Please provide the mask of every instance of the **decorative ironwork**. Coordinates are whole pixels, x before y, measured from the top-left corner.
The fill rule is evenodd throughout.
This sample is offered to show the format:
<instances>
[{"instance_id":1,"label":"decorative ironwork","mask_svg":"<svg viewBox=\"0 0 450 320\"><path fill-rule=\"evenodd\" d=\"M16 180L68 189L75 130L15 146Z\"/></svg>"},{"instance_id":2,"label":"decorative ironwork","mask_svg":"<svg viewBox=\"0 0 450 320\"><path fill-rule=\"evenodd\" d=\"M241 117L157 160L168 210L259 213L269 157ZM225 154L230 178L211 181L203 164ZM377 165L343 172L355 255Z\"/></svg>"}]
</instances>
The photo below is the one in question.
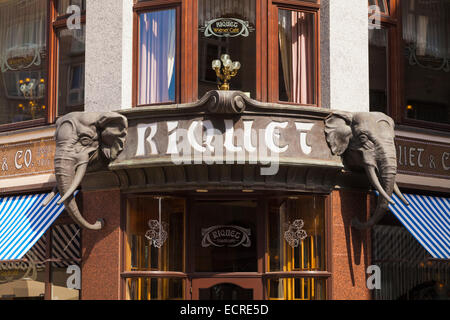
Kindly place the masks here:
<instances>
[{"instance_id":1,"label":"decorative ironwork","mask_svg":"<svg viewBox=\"0 0 450 320\"><path fill-rule=\"evenodd\" d=\"M450 72L450 59L446 57L442 59L442 62L437 62L437 59L432 59L436 62L434 62L429 65L427 65L422 62L421 62L416 53L417 49L417 47L415 44L411 44L405 48L406 52L405 53L408 59L408 61L411 66L415 66L416 65L422 68L431 70L438 71Z\"/></svg>"},{"instance_id":2,"label":"decorative ironwork","mask_svg":"<svg viewBox=\"0 0 450 320\"><path fill-rule=\"evenodd\" d=\"M296 220L292 223L287 223L286 225L287 231L285 231L284 236L285 239L291 247L295 248L298 247L301 242L302 241L307 238L307 234L305 230L302 229L304 225L304 221L300 219L299 219L297 220Z\"/></svg>"},{"instance_id":3,"label":"decorative ironwork","mask_svg":"<svg viewBox=\"0 0 450 320\"><path fill-rule=\"evenodd\" d=\"M155 248L161 248L164 244L168 237L168 234L166 230L168 229L168 224L165 222L161 222L157 220L150 220L148 224L149 224L150 229L146 232L145 236Z\"/></svg>"}]
</instances>

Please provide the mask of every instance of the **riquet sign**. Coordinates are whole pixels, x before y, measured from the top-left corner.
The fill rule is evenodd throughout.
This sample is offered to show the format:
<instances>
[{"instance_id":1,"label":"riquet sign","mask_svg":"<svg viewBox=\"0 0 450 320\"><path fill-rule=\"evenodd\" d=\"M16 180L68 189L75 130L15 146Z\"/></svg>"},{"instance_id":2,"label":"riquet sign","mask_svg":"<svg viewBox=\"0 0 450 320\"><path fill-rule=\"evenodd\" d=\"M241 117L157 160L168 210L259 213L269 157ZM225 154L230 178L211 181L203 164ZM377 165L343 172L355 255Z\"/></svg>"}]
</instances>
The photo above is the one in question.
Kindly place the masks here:
<instances>
[{"instance_id":1,"label":"riquet sign","mask_svg":"<svg viewBox=\"0 0 450 320\"><path fill-rule=\"evenodd\" d=\"M250 247L251 245L250 234L251 236L251 230L243 227L231 225L229 226L221 225L220 225L202 229L202 247L211 247L209 246L222 247L226 246L229 247L237 247L241 246L246 247Z\"/></svg>"},{"instance_id":2,"label":"riquet sign","mask_svg":"<svg viewBox=\"0 0 450 320\"><path fill-rule=\"evenodd\" d=\"M220 37L236 37L240 36L244 37L248 37L250 32L254 31L254 28L250 26L248 21L243 20L235 18L218 18L206 22L205 26L199 29L203 32L205 37L209 37L213 36Z\"/></svg>"},{"instance_id":3,"label":"riquet sign","mask_svg":"<svg viewBox=\"0 0 450 320\"><path fill-rule=\"evenodd\" d=\"M0 145L0 179L7 178L12 178L32 175L37 174L54 173L54 166L55 142L53 138L47 138L17 143Z\"/></svg>"}]
</instances>

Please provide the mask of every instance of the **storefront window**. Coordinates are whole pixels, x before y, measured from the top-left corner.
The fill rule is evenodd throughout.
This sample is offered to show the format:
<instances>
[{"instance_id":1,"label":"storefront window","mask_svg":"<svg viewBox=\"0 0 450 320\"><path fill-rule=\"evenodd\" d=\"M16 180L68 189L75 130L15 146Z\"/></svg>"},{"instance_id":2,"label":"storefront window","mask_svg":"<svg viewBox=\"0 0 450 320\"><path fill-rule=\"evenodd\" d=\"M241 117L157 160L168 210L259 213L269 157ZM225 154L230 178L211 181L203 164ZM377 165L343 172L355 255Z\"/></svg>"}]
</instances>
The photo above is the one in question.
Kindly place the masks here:
<instances>
[{"instance_id":1,"label":"storefront window","mask_svg":"<svg viewBox=\"0 0 450 320\"><path fill-rule=\"evenodd\" d=\"M65 29L58 32L59 55L58 60L58 103L57 108L59 116L72 112L84 110L84 89L85 85L84 81L85 69L85 25L80 25L80 29Z\"/></svg>"},{"instance_id":2,"label":"storefront window","mask_svg":"<svg viewBox=\"0 0 450 320\"><path fill-rule=\"evenodd\" d=\"M405 72L404 76L405 98L404 112L409 119L446 124L450 124L450 98L448 85L450 81L450 41L449 37L450 31L450 2L446 0L402 0L403 42L405 49L403 60Z\"/></svg>"},{"instance_id":3,"label":"storefront window","mask_svg":"<svg viewBox=\"0 0 450 320\"><path fill-rule=\"evenodd\" d=\"M299 104L315 104L315 39L315 15L311 13L281 9L278 12L278 30L279 70L279 100Z\"/></svg>"},{"instance_id":4,"label":"storefront window","mask_svg":"<svg viewBox=\"0 0 450 320\"><path fill-rule=\"evenodd\" d=\"M256 0L198 0L198 23L199 31L198 64L199 68L198 73L199 78L198 85L198 94L200 99L207 92L211 90L217 90L218 86L217 77L215 72L212 68L212 61L219 59L225 54L229 55L232 61L239 61L241 66L237 74L231 81L230 90L238 90L249 93L252 98L256 98L256 34L255 30L256 24Z\"/></svg>"},{"instance_id":5,"label":"storefront window","mask_svg":"<svg viewBox=\"0 0 450 320\"><path fill-rule=\"evenodd\" d=\"M0 125L45 118L47 113L46 98L48 53L47 48L47 0L33 0L25 1L7 0L0 2L0 61L1 65L0 80Z\"/></svg>"},{"instance_id":6,"label":"storefront window","mask_svg":"<svg viewBox=\"0 0 450 320\"><path fill-rule=\"evenodd\" d=\"M138 100L139 105L169 102L174 102L176 98L176 9L169 9L142 13L139 16L139 54L138 81L139 85Z\"/></svg>"},{"instance_id":7,"label":"storefront window","mask_svg":"<svg viewBox=\"0 0 450 320\"><path fill-rule=\"evenodd\" d=\"M274 199L269 203L269 221L268 225L269 229L269 271L314 271L325 270L325 266L324 207L324 201L322 197L314 196L297 196L299 197Z\"/></svg>"},{"instance_id":8,"label":"storefront window","mask_svg":"<svg viewBox=\"0 0 450 320\"><path fill-rule=\"evenodd\" d=\"M196 226L194 230L195 246L195 272L257 272L257 228L256 224L257 220L257 205L256 201L198 201L195 207L195 218Z\"/></svg>"}]
</instances>

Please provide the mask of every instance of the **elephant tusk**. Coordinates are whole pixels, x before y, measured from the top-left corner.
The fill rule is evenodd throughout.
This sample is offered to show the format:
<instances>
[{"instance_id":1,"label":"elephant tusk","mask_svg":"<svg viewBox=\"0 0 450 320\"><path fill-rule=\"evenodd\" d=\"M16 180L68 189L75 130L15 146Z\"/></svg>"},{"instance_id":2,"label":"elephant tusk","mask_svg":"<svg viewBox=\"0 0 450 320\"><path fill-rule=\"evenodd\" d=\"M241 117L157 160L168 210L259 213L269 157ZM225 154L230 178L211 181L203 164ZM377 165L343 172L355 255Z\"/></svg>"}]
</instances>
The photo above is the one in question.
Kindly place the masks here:
<instances>
[{"instance_id":1,"label":"elephant tusk","mask_svg":"<svg viewBox=\"0 0 450 320\"><path fill-rule=\"evenodd\" d=\"M44 207L48 205L50 202L55 196L57 192L57 187L54 187L50 194L48 195L47 196L43 201L41 205Z\"/></svg>"},{"instance_id":2,"label":"elephant tusk","mask_svg":"<svg viewBox=\"0 0 450 320\"><path fill-rule=\"evenodd\" d=\"M72 195L79 186L80 185L85 174L87 169L88 163L87 161L79 165L76 169L75 175L71 185L67 191L58 202L58 206L66 201Z\"/></svg>"},{"instance_id":3,"label":"elephant tusk","mask_svg":"<svg viewBox=\"0 0 450 320\"><path fill-rule=\"evenodd\" d=\"M382 196L390 203L394 205L395 205L395 203L382 187L375 171L375 168L370 166L365 166L365 169L369 179L372 184L377 190L381 196Z\"/></svg>"},{"instance_id":4,"label":"elephant tusk","mask_svg":"<svg viewBox=\"0 0 450 320\"><path fill-rule=\"evenodd\" d=\"M407 207L408 205L409 207L409 203L404 196L400 190L396 182L394 185L394 191L395 193Z\"/></svg>"}]
</instances>

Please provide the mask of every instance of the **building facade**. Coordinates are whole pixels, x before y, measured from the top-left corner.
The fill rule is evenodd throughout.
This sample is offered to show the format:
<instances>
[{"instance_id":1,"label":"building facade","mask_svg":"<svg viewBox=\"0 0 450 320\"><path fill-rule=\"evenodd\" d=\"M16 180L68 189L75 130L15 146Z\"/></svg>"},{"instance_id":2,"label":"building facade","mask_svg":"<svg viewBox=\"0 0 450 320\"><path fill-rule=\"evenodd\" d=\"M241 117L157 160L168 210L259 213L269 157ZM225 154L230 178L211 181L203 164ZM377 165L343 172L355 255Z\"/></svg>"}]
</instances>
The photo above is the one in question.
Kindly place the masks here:
<instances>
[{"instance_id":1,"label":"building facade","mask_svg":"<svg viewBox=\"0 0 450 320\"><path fill-rule=\"evenodd\" d=\"M375 299L448 299L450 295L449 263L450 249L450 107L449 22L450 4L445 0L346 0L164 0L35 0L17 1L0 1L0 53L1 59L0 102L0 299L120 299L141 300L168 299L308 300Z\"/></svg>"}]
</instances>

